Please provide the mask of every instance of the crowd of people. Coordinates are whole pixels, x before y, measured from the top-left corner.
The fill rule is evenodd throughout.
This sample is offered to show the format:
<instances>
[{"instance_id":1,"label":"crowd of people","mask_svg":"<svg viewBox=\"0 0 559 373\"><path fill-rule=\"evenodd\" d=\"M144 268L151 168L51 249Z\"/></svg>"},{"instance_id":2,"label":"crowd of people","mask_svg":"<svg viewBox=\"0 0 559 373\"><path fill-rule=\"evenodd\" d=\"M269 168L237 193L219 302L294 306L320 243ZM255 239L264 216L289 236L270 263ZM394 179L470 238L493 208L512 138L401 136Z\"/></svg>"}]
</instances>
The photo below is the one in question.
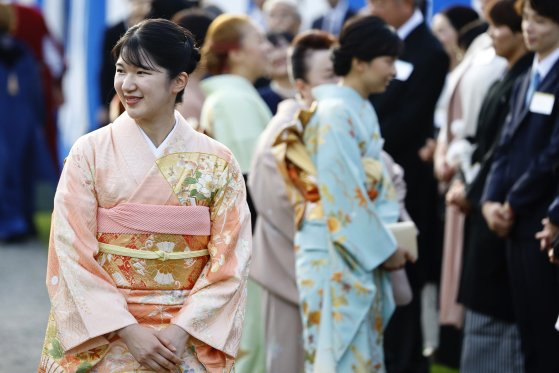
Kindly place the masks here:
<instances>
[{"instance_id":1,"label":"crowd of people","mask_svg":"<svg viewBox=\"0 0 559 373\"><path fill-rule=\"evenodd\" d=\"M258 0L246 15L228 14L191 0L133 0L129 18L106 30L102 51L100 128L78 139L67 157L56 192L50 240L47 285L52 305L39 372L114 371L203 372L407 372L428 373L434 360L466 372L559 372L554 353L559 347L559 173L559 104L559 3L555 0L483 0L480 11L461 5L447 7L428 22L422 0L368 0L363 9L352 9L346 0L328 0L329 10L304 31L297 0ZM63 60L41 80L33 54L13 30L14 8L3 4L0 8L0 78L7 90L0 103L14 109L18 96L26 107L22 125L0 127L0 194L12 196L0 206L0 241L7 237L5 220L24 233L30 226L29 192L21 189L34 172L8 160L18 153L49 152L44 140L56 105L53 93L39 97L45 80L55 86L63 71ZM405 226L408 237L417 235L417 252L395 230ZM437 318L435 332L425 324L425 318Z\"/></svg>"},{"instance_id":2,"label":"crowd of people","mask_svg":"<svg viewBox=\"0 0 559 373\"><path fill-rule=\"evenodd\" d=\"M0 129L0 210L0 242L11 242L23 240L34 234L33 215L35 211L37 190L34 186L41 182L54 188L58 174L58 157L56 137L56 112L62 101L61 80L65 67L60 46L48 31L45 20L39 11L27 6L16 4L0 4L0 87L0 110L2 114Z\"/></svg>"}]
</instances>

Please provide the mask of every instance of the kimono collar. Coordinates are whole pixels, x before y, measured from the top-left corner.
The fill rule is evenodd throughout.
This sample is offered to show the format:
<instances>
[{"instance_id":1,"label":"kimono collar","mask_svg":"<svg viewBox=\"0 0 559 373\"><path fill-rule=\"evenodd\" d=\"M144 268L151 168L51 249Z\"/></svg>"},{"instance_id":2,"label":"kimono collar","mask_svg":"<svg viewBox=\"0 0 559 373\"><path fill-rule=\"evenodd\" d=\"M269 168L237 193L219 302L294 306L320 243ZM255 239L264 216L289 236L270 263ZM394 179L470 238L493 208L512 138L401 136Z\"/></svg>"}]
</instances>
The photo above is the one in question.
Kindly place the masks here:
<instances>
[{"instance_id":1,"label":"kimono collar","mask_svg":"<svg viewBox=\"0 0 559 373\"><path fill-rule=\"evenodd\" d=\"M327 99L334 99L341 100L345 103L343 104L352 106L356 108L360 108L366 100L362 98L360 94L355 90L349 87L333 84L328 84L315 87L312 91L313 95L317 101L321 101Z\"/></svg>"},{"instance_id":2,"label":"kimono collar","mask_svg":"<svg viewBox=\"0 0 559 373\"><path fill-rule=\"evenodd\" d=\"M157 148L155 145L143 129L139 126L142 134L149 148L156 158L160 158L164 153L164 151L169 141L173 136L176 130L178 122L177 113L175 111L175 122L171 131L167 135L164 140L160 144Z\"/></svg>"},{"instance_id":3,"label":"kimono collar","mask_svg":"<svg viewBox=\"0 0 559 373\"><path fill-rule=\"evenodd\" d=\"M220 91L226 90L245 91L252 91L257 94L256 90L250 82L250 81L240 76L231 74L224 74L221 75L210 77L203 80L200 84L202 90L207 96L215 92Z\"/></svg>"}]
</instances>

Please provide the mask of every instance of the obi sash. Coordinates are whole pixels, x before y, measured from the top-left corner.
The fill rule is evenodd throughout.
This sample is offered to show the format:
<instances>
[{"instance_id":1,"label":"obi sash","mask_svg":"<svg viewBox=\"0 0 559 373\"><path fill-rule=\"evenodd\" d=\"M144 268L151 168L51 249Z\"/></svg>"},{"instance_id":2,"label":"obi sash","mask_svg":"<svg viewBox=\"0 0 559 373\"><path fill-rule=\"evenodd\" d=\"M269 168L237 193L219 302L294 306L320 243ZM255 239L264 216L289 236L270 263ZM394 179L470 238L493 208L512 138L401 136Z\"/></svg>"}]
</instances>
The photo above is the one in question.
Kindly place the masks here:
<instances>
[{"instance_id":1,"label":"obi sash","mask_svg":"<svg viewBox=\"0 0 559 373\"><path fill-rule=\"evenodd\" d=\"M209 207L205 206L185 206L163 205L153 205L129 203L123 203L109 209L102 208L98 208L97 218L98 232L103 233L121 233L126 234L149 233L155 232L169 234L192 235L210 235L211 225Z\"/></svg>"},{"instance_id":2,"label":"obi sash","mask_svg":"<svg viewBox=\"0 0 559 373\"><path fill-rule=\"evenodd\" d=\"M186 235L201 235L206 236L210 235L211 227L209 208L205 206L150 205L144 204L124 203L109 209L98 208L97 218L98 232L103 233L131 234L146 233L156 233ZM160 250L154 251L138 250L99 242L99 250L106 253L145 259L170 260L194 258L209 255L207 248L202 250L179 252L168 252Z\"/></svg>"},{"instance_id":3,"label":"obi sash","mask_svg":"<svg viewBox=\"0 0 559 373\"><path fill-rule=\"evenodd\" d=\"M307 211L308 203L316 203L320 201L320 194L316 183L317 173L316 168L306 148L303 138L304 130L317 110L317 103L313 102L309 110L301 109L296 115L296 119L278 135L272 147L272 152L276 160L279 171L286 182L287 194L295 212L295 224L299 229ZM374 201L379 195L378 187L383 183L383 166L380 161L369 157L364 157L361 159L366 179L365 189L370 200Z\"/></svg>"}]
</instances>

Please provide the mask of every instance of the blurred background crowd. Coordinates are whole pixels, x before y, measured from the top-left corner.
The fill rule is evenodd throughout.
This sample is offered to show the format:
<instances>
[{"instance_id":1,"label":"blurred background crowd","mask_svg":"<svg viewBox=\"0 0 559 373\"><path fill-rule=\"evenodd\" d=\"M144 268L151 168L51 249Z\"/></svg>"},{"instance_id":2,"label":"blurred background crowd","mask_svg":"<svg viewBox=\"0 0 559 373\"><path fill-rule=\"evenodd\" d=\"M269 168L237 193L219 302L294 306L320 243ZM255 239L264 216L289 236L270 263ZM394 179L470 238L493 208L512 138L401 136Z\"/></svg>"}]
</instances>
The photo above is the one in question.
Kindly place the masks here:
<instances>
[{"instance_id":1,"label":"blurred background crowd","mask_svg":"<svg viewBox=\"0 0 559 373\"><path fill-rule=\"evenodd\" d=\"M288 65L289 45L304 30L319 29L337 37L345 21L357 14L376 14L396 28L406 47L397 66L396 79L385 94L371 99L380 120L386 150L403 169L407 186L406 208L419 229L420 260L407 268L414 297L410 304L399 308L387 330L385 343L388 372L427 372L432 361L476 373L480 361L491 360L493 365L510 367L502 371L523 371L523 362L504 254L505 241L490 231L479 207L496 142L508 112L513 82L531 66L533 59L522 38L521 16L514 8L514 1L426 0L212 0L39 0L0 2L0 231L0 241L13 242L36 234L36 211L47 210L65 156L77 137L112 122L123 110L113 89L114 63L110 50L128 28L146 18L167 18L191 30L202 48L208 42L206 33L215 18L224 13L247 14L256 26L253 45L247 42L238 64L223 66L223 55L236 38L225 28L210 35L215 61L190 75L183 102L177 108L192 126L227 144L229 138L241 136L254 147L262 131L274 115L281 115L281 101L297 98L306 87L294 85L293 68ZM223 107L221 122L211 107L224 91L241 97L253 112L249 119L239 106ZM242 149L233 149L244 173L251 171L252 153ZM484 352L486 344L502 344L503 361ZM331 69L316 72L324 82L334 79ZM391 3L405 3L411 11L398 13ZM224 133L235 123L247 124L235 134ZM243 77L243 82L216 78L225 74ZM425 38L416 40L419 26ZM556 23L559 15L550 15Z\"/></svg>"}]
</instances>

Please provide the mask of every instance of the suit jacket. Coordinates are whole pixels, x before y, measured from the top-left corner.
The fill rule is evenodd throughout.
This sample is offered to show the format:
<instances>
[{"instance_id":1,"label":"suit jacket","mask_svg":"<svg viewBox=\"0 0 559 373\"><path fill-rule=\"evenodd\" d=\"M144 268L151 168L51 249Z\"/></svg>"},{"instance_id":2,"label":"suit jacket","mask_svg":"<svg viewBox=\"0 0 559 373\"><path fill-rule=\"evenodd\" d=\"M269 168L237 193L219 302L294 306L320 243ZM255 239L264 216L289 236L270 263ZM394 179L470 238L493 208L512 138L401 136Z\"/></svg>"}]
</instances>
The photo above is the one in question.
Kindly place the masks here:
<instances>
[{"instance_id":1,"label":"suit jacket","mask_svg":"<svg viewBox=\"0 0 559 373\"><path fill-rule=\"evenodd\" d=\"M326 17L322 16L313 21L312 24L311 28L314 29L322 30L330 32L330 30L325 29L324 20L325 22L325 18ZM344 16L342 24L340 26L340 32L347 20L354 16L356 13L352 10L348 8Z\"/></svg>"},{"instance_id":2,"label":"suit jacket","mask_svg":"<svg viewBox=\"0 0 559 373\"><path fill-rule=\"evenodd\" d=\"M436 236L436 204L437 197L436 184L433 174L432 165L424 162L419 158L418 152L428 139L434 136L434 109L444 84L450 60L441 45L425 24L421 24L404 39L405 49L400 59L413 64L413 71L406 81L393 80L384 94L371 96L371 100L379 118L382 135L385 140L384 148L404 170L408 193L406 197L406 207L420 231L418 242L420 254L419 263L426 262L426 271L433 281L437 281L437 277L440 272L440 251Z\"/></svg>"},{"instance_id":3,"label":"suit jacket","mask_svg":"<svg viewBox=\"0 0 559 373\"><path fill-rule=\"evenodd\" d=\"M492 160L493 150L509 111L509 106L514 84L519 76L523 74L529 69L533 59L533 54L525 54L507 73L502 80L496 82L492 85L484 99L478 119L477 131L474 142L477 147L472 157L472 164L481 163L480 172L467 187L467 198L472 208L466 219L464 240L463 267L459 292L458 301L470 309L506 321L514 321L511 292L505 254L505 241L490 231L479 207L479 203Z\"/></svg>"},{"instance_id":4,"label":"suit jacket","mask_svg":"<svg viewBox=\"0 0 559 373\"><path fill-rule=\"evenodd\" d=\"M284 100L288 99L282 96L272 89L270 85L268 85L257 89L259 94L270 110L273 116L277 113L279 104Z\"/></svg>"},{"instance_id":5,"label":"suit jacket","mask_svg":"<svg viewBox=\"0 0 559 373\"><path fill-rule=\"evenodd\" d=\"M556 225L559 225L559 196L555 198L555 199L549 208L548 212L548 216L552 223Z\"/></svg>"},{"instance_id":6,"label":"suit jacket","mask_svg":"<svg viewBox=\"0 0 559 373\"><path fill-rule=\"evenodd\" d=\"M525 98L530 83L531 69L517 83L513 91L511 110L495 152L494 160L484 192L482 202L491 201L503 202L508 201L515 215L515 224L511 233L511 238L533 239L534 235L541 227L541 219L547 215L547 210L556 194L556 187L559 180L556 170L559 159L559 108L558 99L554 100L551 114L547 115L531 112L525 103ZM559 95L559 62L558 60L537 89L537 91L554 95L556 99Z\"/></svg>"},{"instance_id":7,"label":"suit jacket","mask_svg":"<svg viewBox=\"0 0 559 373\"><path fill-rule=\"evenodd\" d=\"M435 106L444 85L449 63L448 57L440 44L429 30L425 24L422 24L412 31L404 41L404 51L400 59L413 64L413 71L406 81L395 80L391 82L387 90L382 94L371 96L371 100L379 117L382 133L385 140L385 150L392 155L397 163L403 165L419 161L418 151L425 143L428 138L433 137L433 119Z\"/></svg>"}]
</instances>

